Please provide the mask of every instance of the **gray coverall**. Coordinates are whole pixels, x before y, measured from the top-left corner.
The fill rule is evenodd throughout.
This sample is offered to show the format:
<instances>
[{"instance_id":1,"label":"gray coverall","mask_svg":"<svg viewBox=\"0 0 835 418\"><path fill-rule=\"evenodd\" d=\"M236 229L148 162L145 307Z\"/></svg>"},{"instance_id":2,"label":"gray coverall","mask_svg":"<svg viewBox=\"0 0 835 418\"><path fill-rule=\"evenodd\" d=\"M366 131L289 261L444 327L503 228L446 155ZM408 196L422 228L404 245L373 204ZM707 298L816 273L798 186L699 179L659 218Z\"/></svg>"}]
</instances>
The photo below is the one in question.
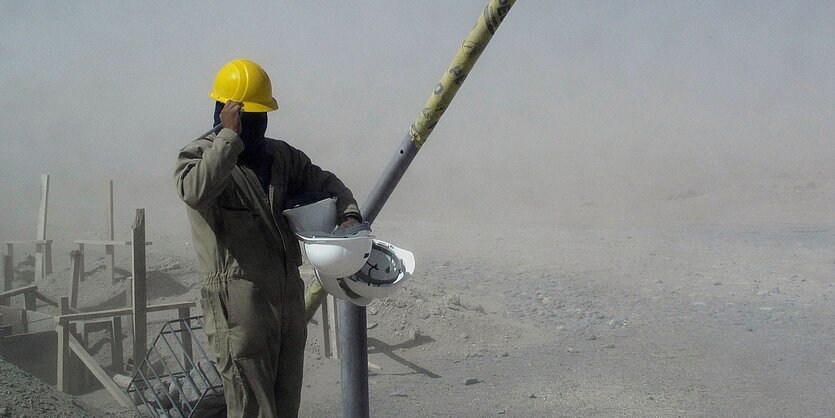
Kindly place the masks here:
<instances>
[{"instance_id":1,"label":"gray coverall","mask_svg":"<svg viewBox=\"0 0 835 418\"><path fill-rule=\"evenodd\" d=\"M222 376L228 417L295 417L298 413L302 380L306 324L304 317L304 284L299 275L301 256L298 243L281 213L288 198L306 192L325 192L337 198L337 210L341 221L349 214L359 216L359 210L350 190L334 175L313 164L305 154L282 141L267 139L266 150L273 158L269 194L265 193L253 171L237 161L245 145L234 131L224 128L217 134L193 141L180 151L176 166L175 177L178 194L186 204L202 278L201 299L207 335Z\"/></svg>"}]
</instances>

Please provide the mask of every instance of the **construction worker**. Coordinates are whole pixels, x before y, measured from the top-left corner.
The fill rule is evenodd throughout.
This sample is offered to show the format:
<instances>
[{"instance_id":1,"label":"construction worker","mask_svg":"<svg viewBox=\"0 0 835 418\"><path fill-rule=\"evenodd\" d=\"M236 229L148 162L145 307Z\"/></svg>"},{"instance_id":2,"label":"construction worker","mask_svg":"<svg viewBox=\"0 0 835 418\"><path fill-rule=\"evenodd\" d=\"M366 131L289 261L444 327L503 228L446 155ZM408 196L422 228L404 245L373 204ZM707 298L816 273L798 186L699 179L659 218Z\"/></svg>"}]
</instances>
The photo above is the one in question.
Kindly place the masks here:
<instances>
[{"instance_id":1,"label":"construction worker","mask_svg":"<svg viewBox=\"0 0 835 418\"><path fill-rule=\"evenodd\" d=\"M202 278L201 301L209 343L222 374L228 417L294 417L298 415L302 381L304 349L307 331L304 316L304 286L298 268L302 261L298 243L281 212L291 198L310 193L336 197L339 225L348 228L363 221L352 192L333 174L315 166L304 153L282 141L265 137L267 113L278 109L267 73L253 61L235 59L218 71L210 97L216 101L214 119L223 129L189 143L180 151L175 170L177 193L186 204Z\"/></svg>"}]
</instances>

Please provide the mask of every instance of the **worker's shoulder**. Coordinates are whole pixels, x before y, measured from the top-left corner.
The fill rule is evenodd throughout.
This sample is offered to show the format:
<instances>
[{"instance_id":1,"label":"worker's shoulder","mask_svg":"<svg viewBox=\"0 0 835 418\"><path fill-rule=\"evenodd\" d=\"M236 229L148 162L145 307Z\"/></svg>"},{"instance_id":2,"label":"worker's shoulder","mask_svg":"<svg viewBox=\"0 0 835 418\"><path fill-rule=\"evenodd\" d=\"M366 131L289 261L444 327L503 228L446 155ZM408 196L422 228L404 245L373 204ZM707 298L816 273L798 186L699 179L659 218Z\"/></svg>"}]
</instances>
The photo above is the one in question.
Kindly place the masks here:
<instances>
[{"instance_id":1,"label":"worker's shoulder","mask_svg":"<svg viewBox=\"0 0 835 418\"><path fill-rule=\"evenodd\" d=\"M301 152L297 149L284 140L270 138L266 138L266 139L270 145L269 146L273 154L285 154L289 155L294 153Z\"/></svg>"},{"instance_id":2,"label":"worker's shoulder","mask_svg":"<svg viewBox=\"0 0 835 418\"><path fill-rule=\"evenodd\" d=\"M203 150L211 147L213 143L216 136L215 134L210 134L205 137L192 140L179 150L180 152L195 153L202 154Z\"/></svg>"}]
</instances>

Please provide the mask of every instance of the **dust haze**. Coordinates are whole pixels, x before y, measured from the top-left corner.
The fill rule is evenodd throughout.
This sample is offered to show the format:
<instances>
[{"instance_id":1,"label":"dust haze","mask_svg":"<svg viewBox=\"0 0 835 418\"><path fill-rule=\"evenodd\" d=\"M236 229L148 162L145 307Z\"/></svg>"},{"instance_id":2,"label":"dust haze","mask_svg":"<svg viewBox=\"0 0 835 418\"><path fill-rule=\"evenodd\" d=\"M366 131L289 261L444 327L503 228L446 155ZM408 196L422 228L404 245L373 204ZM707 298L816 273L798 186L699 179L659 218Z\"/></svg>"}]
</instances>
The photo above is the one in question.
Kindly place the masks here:
<instances>
[{"instance_id":1,"label":"dust haze","mask_svg":"<svg viewBox=\"0 0 835 418\"><path fill-rule=\"evenodd\" d=\"M372 416L487 416L828 416L835 407L835 311L832 304L835 269L835 42L835 2L566 2L521 0L516 3L374 224L377 236L416 252L417 272L403 289L368 306L369 360L379 366L370 377ZM35 238L41 173L51 174L47 236L55 241L55 273L31 281L54 300L66 294L73 240L105 238L108 180L115 180L116 240L128 238L135 208L146 209L151 303L197 300L200 293L186 212L174 189L173 167L179 149L212 126L213 103L207 94L218 69L234 57L255 60L269 72L280 110L269 114L268 136L288 141L346 182L361 205L483 8L486 0L399 2L376 0L359 2L308 1L0 2L0 242ZM320 356L317 327L309 327L302 416L338 416L340 375L337 361ZM79 308L89 309L127 303L125 281L105 280L99 254L92 250ZM71 410L80 402L93 417L119 410L101 390L65 401ZM14 264L15 286L25 286L35 274L22 246ZM28 414L13 397L0 400L1 410ZM3 380L11 366L0 362ZM131 263L121 252L116 265Z\"/></svg>"},{"instance_id":2,"label":"dust haze","mask_svg":"<svg viewBox=\"0 0 835 418\"><path fill-rule=\"evenodd\" d=\"M644 4L526 1L515 6L510 23L501 28L383 212L382 218L435 220L439 217L586 224L718 221L742 212L777 221L790 214L780 205L765 205L775 188L812 188L812 199L832 199L835 118L835 11L830 3L768 2L764 4ZM4 233L29 233L33 228L40 173L53 174L49 227L97 230L104 216L107 178L116 180L117 224L128 229L134 206L147 208L151 233L188 232L183 208L174 193L170 176L178 149L210 126L213 105L207 95L215 72L229 59L246 56L260 63L269 71L281 109L270 115L269 136L285 139L308 153L316 163L340 175L363 201L483 6L482 1L399 3L380 1L352 5L329 2L250 2L241 7L201 2L162 2L138 5L87 1L69 5L40 2L6 2L0 15L3 148L0 213ZM817 220L830 217L812 210L791 214ZM672 204L689 198L693 204Z\"/></svg>"}]
</instances>

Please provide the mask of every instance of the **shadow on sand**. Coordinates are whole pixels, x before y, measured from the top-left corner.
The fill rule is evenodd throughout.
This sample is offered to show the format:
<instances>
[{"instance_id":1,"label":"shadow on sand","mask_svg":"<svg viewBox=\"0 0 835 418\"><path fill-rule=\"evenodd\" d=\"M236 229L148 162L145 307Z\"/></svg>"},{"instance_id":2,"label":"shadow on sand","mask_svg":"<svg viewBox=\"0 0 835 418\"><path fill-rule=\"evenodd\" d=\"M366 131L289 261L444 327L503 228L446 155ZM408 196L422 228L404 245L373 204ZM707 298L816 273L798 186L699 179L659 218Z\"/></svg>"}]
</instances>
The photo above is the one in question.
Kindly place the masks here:
<instances>
[{"instance_id":1,"label":"shadow on sand","mask_svg":"<svg viewBox=\"0 0 835 418\"><path fill-rule=\"evenodd\" d=\"M368 339L368 354L379 353L383 354L414 371L409 373L386 373L386 375L404 375L418 373L431 378L440 378L441 376L415 364L407 360L395 353L395 350L412 348L436 341L432 337L420 334L414 339L395 345L390 345L378 339L370 337ZM380 373L375 373L369 372L370 375Z\"/></svg>"}]
</instances>

